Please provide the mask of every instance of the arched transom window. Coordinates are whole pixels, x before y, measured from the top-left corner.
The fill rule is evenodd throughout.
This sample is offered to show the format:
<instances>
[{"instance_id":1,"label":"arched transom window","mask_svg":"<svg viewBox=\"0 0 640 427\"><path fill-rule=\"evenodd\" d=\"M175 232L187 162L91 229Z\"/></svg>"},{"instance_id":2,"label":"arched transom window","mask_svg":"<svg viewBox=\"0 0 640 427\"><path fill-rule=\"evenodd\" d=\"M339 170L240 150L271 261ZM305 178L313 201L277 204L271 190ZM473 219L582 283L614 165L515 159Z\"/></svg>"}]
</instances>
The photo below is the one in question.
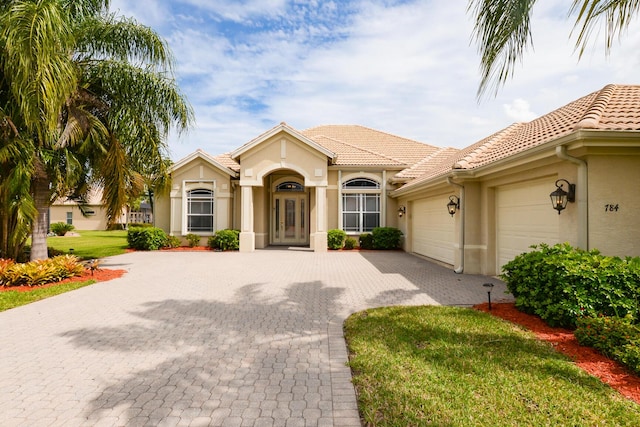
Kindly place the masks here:
<instances>
[{"instance_id":1,"label":"arched transom window","mask_svg":"<svg viewBox=\"0 0 640 427\"><path fill-rule=\"evenodd\" d=\"M343 230L347 232L353 232L357 233L370 232L374 228L380 226L380 183L372 179L366 178L355 178L345 181L342 185L342 208Z\"/></svg>"}]
</instances>

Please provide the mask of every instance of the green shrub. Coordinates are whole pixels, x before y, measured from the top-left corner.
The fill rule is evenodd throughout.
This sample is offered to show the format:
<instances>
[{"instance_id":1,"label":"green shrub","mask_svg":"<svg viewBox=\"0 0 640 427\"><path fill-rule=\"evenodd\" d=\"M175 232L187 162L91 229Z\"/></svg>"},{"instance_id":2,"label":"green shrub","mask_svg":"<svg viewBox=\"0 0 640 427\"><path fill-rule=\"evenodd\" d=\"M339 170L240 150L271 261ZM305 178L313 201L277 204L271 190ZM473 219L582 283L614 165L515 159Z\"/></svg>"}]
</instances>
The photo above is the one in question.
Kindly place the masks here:
<instances>
[{"instance_id":1,"label":"green shrub","mask_svg":"<svg viewBox=\"0 0 640 427\"><path fill-rule=\"evenodd\" d=\"M213 236L209 237L208 242L208 246L212 249L218 249L223 251L232 250L239 250L239 230L226 229L224 230L218 230Z\"/></svg>"},{"instance_id":2,"label":"green shrub","mask_svg":"<svg viewBox=\"0 0 640 427\"><path fill-rule=\"evenodd\" d=\"M327 234L327 244L329 249L336 250L341 249L343 246L347 235L345 231L338 229L330 229Z\"/></svg>"},{"instance_id":3,"label":"green shrub","mask_svg":"<svg viewBox=\"0 0 640 427\"><path fill-rule=\"evenodd\" d=\"M344 243L344 249L346 250L350 250L354 249L357 245L358 241L355 238L351 237L347 237Z\"/></svg>"},{"instance_id":4,"label":"green shrub","mask_svg":"<svg viewBox=\"0 0 640 427\"><path fill-rule=\"evenodd\" d=\"M386 250L395 249L399 248L401 243L401 239L403 234L398 228L390 227L377 227L372 230L373 244L373 249Z\"/></svg>"},{"instance_id":5,"label":"green shrub","mask_svg":"<svg viewBox=\"0 0 640 427\"><path fill-rule=\"evenodd\" d=\"M129 223L128 226L129 229L134 228L152 228L155 226L151 223Z\"/></svg>"},{"instance_id":6,"label":"green shrub","mask_svg":"<svg viewBox=\"0 0 640 427\"><path fill-rule=\"evenodd\" d=\"M576 321L579 317L588 316L595 317L599 315L623 317L629 315L638 320L638 299L640 288L640 258L623 258L602 256L597 250L586 251L572 248L569 244L559 244L552 246L542 244L537 246L532 246L533 251L519 255L503 266L502 278L515 298L515 304L522 311L539 316L552 326L575 327Z\"/></svg>"},{"instance_id":7,"label":"green shrub","mask_svg":"<svg viewBox=\"0 0 640 427\"><path fill-rule=\"evenodd\" d=\"M25 263L17 263L7 260L0 260L0 284L3 286L35 286L58 281L70 277L81 275L85 270L78 257L71 255L63 255L57 257Z\"/></svg>"},{"instance_id":8,"label":"green shrub","mask_svg":"<svg viewBox=\"0 0 640 427\"><path fill-rule=\"evenodd\" d=\"M359 236L359 245L361 249L374 249L374 245L373 236L371 233L364 233Z\"/></svg>"},{"instance_id":9,"label":"green shrub","mask_svg":"<svg viewBox=\"0 0 640 427\"><path fill-rule=\"evenodd\" d=\"M50 228L51 232L52 232L58 236L64 236L67 232L71 231L76 228L71 224L68 224L64 222L58 222L50 224Z\"/></svg>"},{"instance_id":10,"label":"green shrub","mask_svg":"<svg viewBox=\"0 0 640 427\"><path fill-rule=\"evenodd\" d=\"M128 230L127 235L128 247L137 250L157 250L167 245L167 234L161 229L153 227L133 227Z\"/></svg>"},{"instance_id":11,"label":"green shrub","mask_svg":"<svg viewBox=\"0 0 640 427\"><path fill-rule=\"evenodd\" d=\"M602 317L588 317L577 319L577 328L574 334L580 344L592 347L596 349L606 356L624 365L635 373L640 374L640 327L632 323L632 318Z\"/></svg>"},{"instance_id":12,"label":"green shrub","mask_svg":"<svg viewBox=\"0 0 640 427\"><path fill-rule=\"evenodd\" d=\"M198 235L193 233L190 233L185 236L188 243L189 247L195 247L199 245L201 238L202 237Z\"/></svg>"},{"instance_id":13,"label":"green shrub","mask_svg":"<svg viewBox=\"0 0 640 427\"><path fill-rule=\"evenodd\" d=\"M166 236L166 241L163 247L166 248L175 248L180 247L181 243L181 239L176 236Z\"/></svg>"}]
</instances>

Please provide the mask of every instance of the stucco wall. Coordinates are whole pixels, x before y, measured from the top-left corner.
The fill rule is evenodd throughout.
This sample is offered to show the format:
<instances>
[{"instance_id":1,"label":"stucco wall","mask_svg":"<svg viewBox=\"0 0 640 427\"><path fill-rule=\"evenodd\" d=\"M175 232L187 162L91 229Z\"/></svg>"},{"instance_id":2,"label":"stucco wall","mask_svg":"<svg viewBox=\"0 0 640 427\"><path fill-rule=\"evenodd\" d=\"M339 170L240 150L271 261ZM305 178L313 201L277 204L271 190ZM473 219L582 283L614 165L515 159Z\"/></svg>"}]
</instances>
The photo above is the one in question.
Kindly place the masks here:
<instances>
[{"instance_id":1,"label":"stucco wall","mask_svg":"<svg viewBox=\"0 0 640 427\"><path fill-rule=\"evenodd\" d=\"M588 157L589 191L589 243L591 248L596 248L606 255L625 256L640 256L640 222L638 218L640 214L640 156L632 154L611 156L597 155Z\"/></svg>"}]
</instances>

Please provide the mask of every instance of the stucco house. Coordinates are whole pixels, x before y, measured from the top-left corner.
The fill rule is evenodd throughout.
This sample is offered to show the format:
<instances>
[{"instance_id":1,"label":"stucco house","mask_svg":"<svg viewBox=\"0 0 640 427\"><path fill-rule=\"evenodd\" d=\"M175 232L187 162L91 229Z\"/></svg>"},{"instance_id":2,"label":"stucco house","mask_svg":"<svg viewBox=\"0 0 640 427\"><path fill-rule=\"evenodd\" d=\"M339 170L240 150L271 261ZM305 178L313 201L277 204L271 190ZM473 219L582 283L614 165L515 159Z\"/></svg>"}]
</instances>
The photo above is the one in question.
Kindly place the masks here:
<instances>
[{"instance_id":1,"label":"stucco house","mask_svg":"<svg viewBox=\"0 0 640 427\"><path fill-rule=\"evenodd\" d=\"M533 244L567 242L582 248L596 248L609 255L640 256L640 228L636 219L640 206L640 86L609 85L530 122L514 124L464 149L441 148L360 126L344 125L321 126L301 131L281 123L232 152L214 156L199 150L173 165L171 194L156 198L156 225L175 236L197 233L206 236L226 227L240 229L240 251L252 251L272 245L307 246L316 251L327 251L327 231L338 227L355 236L379 226L399 227L404 233L404 250L451 265L457 272L498 274L503 264ZM553 207L549 194L559 189L566 193L575 189L562 206Z\"/></svg>"},{"instance_id":2,"label":"stucco house","mask_svg":"<svg viewBox=\"0 0 640 427\"><path fill-rule=\"evenodd\" d=\"M59 198L53 202L48 211L48 224L62 222L73 225L76 230L107 230L108 224L106 210L102 201L102 189L98 188L91 189L83 201L67 198ZM118 217L115 222L119 224L126 224L126 214L123 210L123 214Z\"/></svg>"}]
</instances>

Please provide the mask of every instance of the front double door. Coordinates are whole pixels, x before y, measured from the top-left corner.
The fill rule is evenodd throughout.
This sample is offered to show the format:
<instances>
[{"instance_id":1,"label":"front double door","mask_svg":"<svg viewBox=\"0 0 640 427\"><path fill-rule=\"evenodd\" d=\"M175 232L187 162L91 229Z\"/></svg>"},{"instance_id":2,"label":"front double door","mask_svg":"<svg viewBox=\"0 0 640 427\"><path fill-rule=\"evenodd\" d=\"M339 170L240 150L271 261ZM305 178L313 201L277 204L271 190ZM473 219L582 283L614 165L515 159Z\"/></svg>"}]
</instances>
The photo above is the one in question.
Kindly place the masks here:
<instances>
[{"instance_id":1,"label":"front double door","mask_svg":"<svg viewBox=\"0 0 640 427\"><path fill-rule=\"evenodd\" d=\"M306 193L276 193L273 198L272 235L272 244L277 245L286 245L303 246L309 244L309 227L308 198Z\"/></svg>"}]
</instances>

